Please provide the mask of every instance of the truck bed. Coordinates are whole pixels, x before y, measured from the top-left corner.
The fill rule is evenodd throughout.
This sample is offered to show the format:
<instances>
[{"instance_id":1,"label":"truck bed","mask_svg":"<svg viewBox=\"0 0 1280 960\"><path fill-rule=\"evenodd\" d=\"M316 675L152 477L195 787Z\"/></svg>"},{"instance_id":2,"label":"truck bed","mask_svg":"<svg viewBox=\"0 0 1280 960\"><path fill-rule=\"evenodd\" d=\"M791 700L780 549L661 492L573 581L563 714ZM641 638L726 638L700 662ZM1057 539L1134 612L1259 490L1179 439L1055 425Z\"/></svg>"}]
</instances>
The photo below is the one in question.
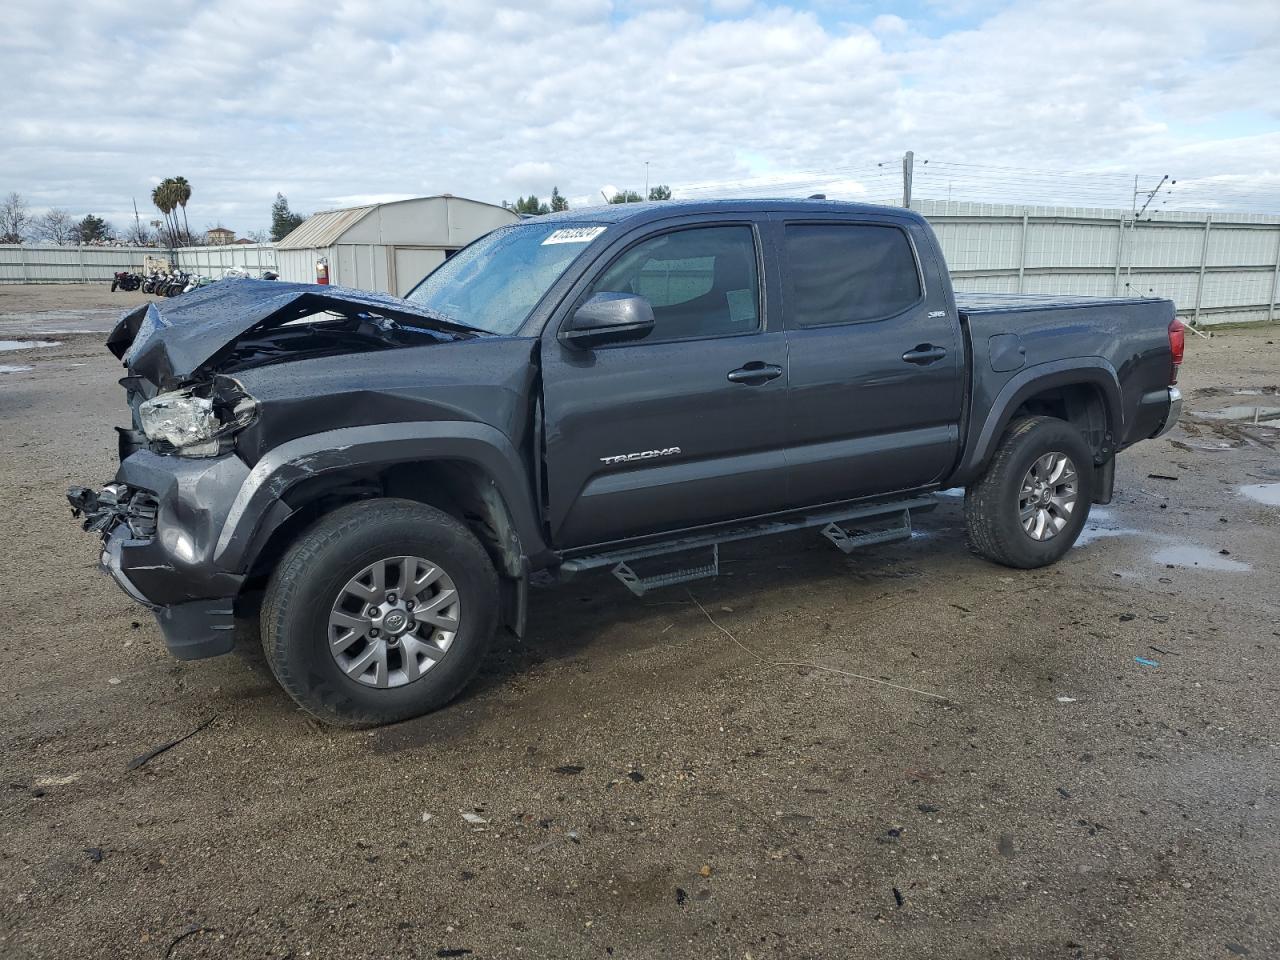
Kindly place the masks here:
<instances>
[{"instance_id":1,"label":"truck bed","mask_svg":"<svg viewBox=\"0 0 1280 960\"><path fill-rule=\"evenodd\" d=\"M1000 293L964 293L957 291L955 296L958 312L969 317L978 314L1016 312L1031 310L1063 309L1077 307L1097 307L1105 304L1115 306L1156 302L1168 302L1139 297L1097 297Z\"/></svg>"},{"instance_id":2,"label":"truck bed","mask_svg":"<svg viewBox=\"0 0 1280 960\"><path fill-rule=\"evenodd\" d=\"M1113 383L1120 407L1112 448L1118 450L1153 435L1161 426L1169 410L1168 388L1171 373L1168 329L1176 314L1172 301L1154 298L1108 298L956 292L955 299L970 353L971 379L970 409L977 411L1000 409L1024 378L1053 375L1058 367L1070 372L1069 380L1083 368L1092 368L1100 388ZM981 417L970 417L967 424L966 450L981 449L986 438L981 435Z\"/></svg>"}]
</instances>

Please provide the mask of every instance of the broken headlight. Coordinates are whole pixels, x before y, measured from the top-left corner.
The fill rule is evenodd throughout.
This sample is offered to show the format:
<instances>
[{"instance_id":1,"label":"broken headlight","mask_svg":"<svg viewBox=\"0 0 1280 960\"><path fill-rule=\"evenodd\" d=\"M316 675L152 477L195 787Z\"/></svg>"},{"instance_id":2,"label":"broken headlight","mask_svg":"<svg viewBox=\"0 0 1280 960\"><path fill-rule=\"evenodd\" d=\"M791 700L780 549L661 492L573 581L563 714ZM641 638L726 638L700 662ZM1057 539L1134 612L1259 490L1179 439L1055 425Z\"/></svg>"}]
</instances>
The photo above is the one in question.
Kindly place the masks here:
<instances>
[{"instance_id":1,"label":"broken headlight","mask_svg":"<svg viewBox=\"0 0 1280 960\"><path fill-rule=\"evenodd\" d=\"M230 377L218 377L214 382L160 394L140 404L137 409L139 426L158 452L194 457L215 456L230 449L232 436L254 420L257 403Z\"/></svg>"}]
</instances>

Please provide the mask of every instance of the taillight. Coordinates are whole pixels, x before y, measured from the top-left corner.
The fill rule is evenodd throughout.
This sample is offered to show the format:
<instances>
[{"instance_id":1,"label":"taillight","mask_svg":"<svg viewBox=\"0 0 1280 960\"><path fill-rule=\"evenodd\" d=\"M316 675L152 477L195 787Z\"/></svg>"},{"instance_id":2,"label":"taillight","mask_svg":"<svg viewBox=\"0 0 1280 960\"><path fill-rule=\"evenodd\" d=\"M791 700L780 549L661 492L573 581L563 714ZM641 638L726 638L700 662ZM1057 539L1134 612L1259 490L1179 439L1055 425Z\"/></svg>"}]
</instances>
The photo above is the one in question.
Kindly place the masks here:
<instances>
[{"instance_id":1,"label":"taillight","mask_svg":"<svg viewBox=\"0 0 1280 960\"><path fill-rule=\"evenodd\" d=\"M1185 328L1182 322L1175 317L1169 325L1168 332L1172 361L1172 366L1169 385L1176 385L1178 378L1179 368L1183 361L1185 345Z\"/></svg>"}]
</instances>

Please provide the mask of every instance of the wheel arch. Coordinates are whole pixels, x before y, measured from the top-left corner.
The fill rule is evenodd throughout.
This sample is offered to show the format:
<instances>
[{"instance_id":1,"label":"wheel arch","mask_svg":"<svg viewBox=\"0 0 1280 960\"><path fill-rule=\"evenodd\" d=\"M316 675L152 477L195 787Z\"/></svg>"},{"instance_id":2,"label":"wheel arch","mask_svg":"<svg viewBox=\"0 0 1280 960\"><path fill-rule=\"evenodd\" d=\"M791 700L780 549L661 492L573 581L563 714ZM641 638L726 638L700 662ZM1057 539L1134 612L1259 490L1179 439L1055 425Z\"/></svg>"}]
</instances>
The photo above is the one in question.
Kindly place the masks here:
<instances>
[{"instance_id":1,"label":"wheel arch","mask_svg":"<svg viewBox=\"0 0 1280 960\"><path fill-rule=\"evenodd\" d=\"M240 490L220 532L214 559L222 566L245 572L257 571L318 517L344 503L376 496L400 497L434 505L466 523L485 547L499 572L508 577L523 577L533 557L540 562L547 554L523 462L506 437L485 424L458 422L392 424L330 431L294 440L268 453L253 469Z\"/></svg>"},{"instance_id":2,"label":"wheel arch","mask_svg":"<svg viewBox=\"0 0 1280 960\"><path fill-rule=\"evenodd\" d=\"M1010 379L1000 391L983 419L970 428L965 454L949 483L962 485L976 479L987 466L1009 424L1019 416L1041 414L1057 417L1078 426L1094 453L1095 465L1101 466L1113 457L1117 438L1122 436L1123 408L1121 388L1114 369L1104 358L1078 358L1067 361L1038 365L1022 372Z\"/></svg>"}]
</instances>

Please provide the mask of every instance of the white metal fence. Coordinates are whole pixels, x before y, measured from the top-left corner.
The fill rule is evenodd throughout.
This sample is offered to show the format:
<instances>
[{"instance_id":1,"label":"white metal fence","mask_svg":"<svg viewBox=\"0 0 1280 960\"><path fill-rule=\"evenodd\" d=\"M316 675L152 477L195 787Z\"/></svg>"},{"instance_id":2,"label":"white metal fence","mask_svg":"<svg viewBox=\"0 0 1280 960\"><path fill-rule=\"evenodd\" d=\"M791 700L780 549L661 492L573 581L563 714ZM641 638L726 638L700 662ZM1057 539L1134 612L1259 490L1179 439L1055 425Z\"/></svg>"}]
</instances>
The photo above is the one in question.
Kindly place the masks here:
<instances>
[{"instance_id":1,"label":"white metal fence","mask_svg":"<svg viewBox=\"0 0 1280 960\"><path fill-rule=\"evenodd\" d=\"M958 291L1105 296L1156 296L1174 299L1182 316L1202 324L1280 320L1280 217L1249 214L1164 213L1135 222L1130 212L1104 209L1031 207L946 201L921 201L913 206L930 221L939 236ZM0 283L25 283L109 281L116 270L141 269L145 255L173 256L174 251L140 248L28 246L0 245ZM269 244L188 247L176 251L179 268L217 278L233 267L256 274L277 267L275 247Z\"/></svg>"},{"instance_id":2,"label":"white metal fence","mask_svg":"<svg viewBox=\"0 0 1280 960\"><path fill-rule=\"evenodd\" d=\"M167 248L34 245L0 245L0 283L74 283L110 281L116 271L143 271L146 256L156 257L173 262L176 256L178 269L219 279L228 269L243 269L256 276L265 270L274 270L276 265L274 244L236 244L234 245L187 247L175 251Z\"/></svg>"},{"instance_id":3,"label":"white metal fence","mask_svg":"<svg viewBox=\"0 0 1280 960\"><path fill-rule=\"evenodd\" d=\"M1165 213L1136 222L1128 211L1081 208L1048 208L924 200L912 205L929 220L939 237L958 291L1101 296L1157 296L1174 300L1182 317L1203 324L1280 320L1280 217L1246 214Z\"/></svg>"},{"instance_id":4,"label":"white metal fence","mask_svg":"<svg viewBox=\"0 0 1280 960\"><path fill-rule=\"evenodd\" d=\"M0 283L69 283L99 281L110 281L116 271L141 271L147 256L170 258L172 252L161 248L33 245L0 245Z\"/></svg>"},{"instance_id":5,"label":"white metal fence","mask_svg":"<svg viewBox=\"0 0 1280 960\"><path fill-rule=\"evenodd\" d=\"M264 270L276 270L276 251L273 243L257 244L236 244L187 247L177 250L178 266L180 270L219 279L230 269L246 270L254 277L259 276Z\"/></svg>"}]
</instances>

